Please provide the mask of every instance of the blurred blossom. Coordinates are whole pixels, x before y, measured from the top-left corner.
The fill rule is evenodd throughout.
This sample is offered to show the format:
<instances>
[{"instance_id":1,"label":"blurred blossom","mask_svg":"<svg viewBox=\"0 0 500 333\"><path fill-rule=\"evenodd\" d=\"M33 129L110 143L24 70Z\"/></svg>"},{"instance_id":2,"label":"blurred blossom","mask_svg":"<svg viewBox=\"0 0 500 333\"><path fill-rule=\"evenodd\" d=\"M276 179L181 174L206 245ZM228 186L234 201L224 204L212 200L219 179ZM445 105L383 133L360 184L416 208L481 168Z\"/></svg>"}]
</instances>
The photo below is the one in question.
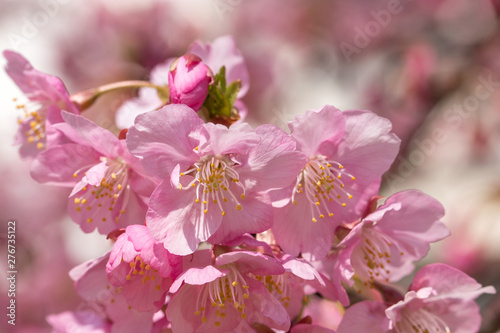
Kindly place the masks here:
<instances>
[{"instance_id":1,"label":"blurred blossom","mask_svg":"<svg viewBox=\"0 0 500 333\"><path fill-rule=\"evenodd\" d=\"M77 89L84 89L97 85L125 79L141 79L147 76L149 70L173 55L182 53L195 37L195 31L194 26L185 21L179 22L178 17L173 16L170 3L159 1L153 1L151 6L139 9L117 12L98 2L89 4L93 7L88 17L77 16L76 19L79 26L59 41L61 67ZM87 24L88 20L92 20L92 24Z\"/></svg>"}]
</instances>

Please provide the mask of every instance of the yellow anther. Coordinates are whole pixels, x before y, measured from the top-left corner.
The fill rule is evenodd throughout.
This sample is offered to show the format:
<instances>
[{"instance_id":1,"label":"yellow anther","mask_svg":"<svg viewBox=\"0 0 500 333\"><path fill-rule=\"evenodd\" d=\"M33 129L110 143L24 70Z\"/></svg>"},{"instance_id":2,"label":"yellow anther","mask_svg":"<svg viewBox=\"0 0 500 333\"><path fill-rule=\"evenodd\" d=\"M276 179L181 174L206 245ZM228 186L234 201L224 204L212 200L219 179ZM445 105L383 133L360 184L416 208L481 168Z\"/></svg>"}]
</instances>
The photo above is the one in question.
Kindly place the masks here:
<instances>
[{"instance_id":1,"label":"yellow anther","mask_svg":"<svg viewBox=\"0 0 500 333\"><path fill-rule=\"evenodd\" d=\"M126 277L126 280L131 280L131 276L129 273Z\"/></svg>"},{"instance_id":2,"label":"yellow anther","mask_svg":"<svg viewBox=\"0 0 500 333\"><path fill-rule=\"evenodd\" d=\"M245 199L245 194L241 194L240 198L241 196L241 199Z\"/></svg>"},{"instance_id":3,"label":"yellow anther","mask_svg":"<svg viewBox=\"0 0 500 333\"><path fill-rule=\"evenodd\" d=\"M354 197L350 194L349 193L348 199L352 199Z\"/></svg>"},{"instance_id":4,"label":"yellow anther","mask_svg":"<svg viewBox=\"0 0 500 333\"><path fill-rule=\"evenodd\" d=\"M320 218L324 218L324 215L322 214L319 215Z\"/></svg>"},{"instance_id":5,"label":"yellow anther","mask_svg":"<svg viewBox=\"0 0 500 333\"><path fill-rule=\"evenodd\" d=\"M226 215L225 211L222 211L221 215L222 213L222 216L224 216Z\"/></svg>"},{"instance_id":6,"label":"yellow anther","mask_svg":"<svg viewBox=\"0 0 500 333\"><path fill-rule=\"evenodd\" d=\"M120 184L117 185L118 190L121 190L122 189L122 185Z\"/></svg>"},{"instance_id":7,"label":"yellow anther","mask_svg":"<svg viewBox=\"0 0 500 333\"><path fill-rule=\"evenodd\" d=\"M184 176L185 174L184 173L180 173L180 176Z\"/></svg>"},{"instance_id":8,"label":"yellow anther","mask_svg":"<svg viewBox=\"0 0 500 333\"><path fill-rule=\"evenodd\" d=\"M318 207L320 205L320 201L318 201L315 203Z\"/></svg>"},{"instance_id":9,"label":"yellow anther","mask_svg":"<svg viewBox=\"0 0 500 333\"><path fill-rule=\"evenodd\" d=\"M197 146L193 149L197 151L198 149L199 151L199 147Z\"/></svg>"},{"instance_id":10,"label":"yellow anther","mask_svg":"<svg viewBox=\"0 0 500 333\"><path fill-rule=\"evenodd\" d=\"M75 204L79 204L80 203L80 199L79 198L75 198L74 202Z\"/></svg>"},{"instance_id":11,"label":"yellow anther","mask_svg":"<svg viewBox=\"0 0 500 333\"><path fill-rule=\"evenodd\" d=\"M77 173L74 173L73 176L75 178L77 178Z\"/></svg>"},{"instance_id":12,"label":"yellow anther","mask_svg":"<svg viewBox=\"0 0 500 333\"><path fill-rule=\"evenodd\" d=\"M86 204L87 202L86 198L85 200L84 198L81 202L82 204Z\"/></svg>"},{"instance_id":13,"label":"yellow anther","mask_svg":"<svg viewBox=\"0 0 500 333\"><path fill-rule=\"evenodd\" d=\"M206 317L202 317L201 319L203 323L204 321L204 324L207 320L207 318Z\"/></svg>"},{"instance_id":14,"label":"yellow anther","mask_svg":"<svg viewBox=\"0 0 500 333\"><path fill-rule=\"evenodd\" d=\"M297 201L295 200L293 200L293 204L296 205L297 205Z\"/></svg>"},{"instance_id":15,"label":"yellow anther","mask_svg":"<svg viewBox=\"0 0 500 333\"><path fill-rule=\"evenodd\" d=\"M199 199L195 199L195 203L199 203L200 202Z\"/></svg>"},{"instance_id":16,"label":"yellow anther","mask_svg":"<svg viewBox=\"0 0 500 333\"><path fill-rule=\"evenodd\" d=\"M353 176L350 178L353 180L357 179Z\"/></svg>"},{"instance_id":17,"label":"yellow anther","mask_svg":"<svg viewBox=\"0 0 500 333\"><path fill-rule=\"evenodd\" d=\"M242 319L246 319L246 314L245 313L241 313L241 317Z\"/></svg>"},{"instance_id":18,"label":"yellow anther","mask_svg":"<svg viewBox=\"0 0 500 333\"><path fill-rule=\"evenodd\" d=\"M239 284L238 283L237 281L233 281L232 283L233 287L235 287Z\"/></svg>"},{"instance_id":19,"label":"yellow anther","mask_svg":"<svg viewBox=\"0 0 500 333\"><path fill-rule=\"evenodd\" d=\"M312 220L315 224L317 221L317 219L313 217Z\"/></svg>"},{"instance_id":20,"label":"yellow anther","mask_svg":"<svg viewBox=\"0 0 500 333\"><path fill-rule=\"evenodd\" d=\"M236 205L236 210L241 210L242 208L240 204Z\"/></svg>"},{"instance_id":21,"label":"yellow anther","mask_svg":"<svg viewBox=\"0 0 500 333\"><path fill-rule=\"evenodd\" d=\"M161 287L159 286L161 285L156 285L155 289L159 291Z\"/></svg>"},{"instance_id":22,"label":"yellow anther","mask_svg":"<svg viewBox=\"0 0 500 333\"><path fill-rule=\"evenodd\" d=\"M87 220L87 223L91 223L93 221L92 218L87 218L86 222Z\"/></svg>"},{"instance_id":23,"label":"yellow anther","mask_svg":"<svg viewBox=\"0 0 500 333\"><path fill-rule=\"evenodd\" d=\"M214 321L214 326L217 327L221 326L220 325L220 322L216 321L215 323Z\"/></svg>"},{"instance_id":24,"label":"yellow anther","mask_svg":"<svg viewBox=\"0 0 500 333\"><path fill-rule=\"evenodd\" d=\"M112 173L111 176L114 180L115 179L117 178L116 173Z\"/></svg>"},{"instance_id":25,"label":"yellow anther","mask_svg":"<svg viewBox=\"0 0 500 333\"><path fill-rule=\"evenodd\" d=\"M346 203L342 203L342 206L345 207L346 207Z\"/></svg>"},{"instance_id":26,"label":"yellow anther","mask_svg":"<svg viewBox=\"0 0 500 333\"><path fill-rule=\"evenodd\" d=\"M208 212L208 210L206 209L204 209L204 213L207 214Z\"/></svg>"},{"instance_id":27,"label":"yellow anther","mask_svg":"<svg viewBox=\"0 0 500 333\"><path fill-rule=\"evenodd\" d=\"M203 203L203 204L207 204L208 202L204 200Z\"/></svg>"}]
</instances>

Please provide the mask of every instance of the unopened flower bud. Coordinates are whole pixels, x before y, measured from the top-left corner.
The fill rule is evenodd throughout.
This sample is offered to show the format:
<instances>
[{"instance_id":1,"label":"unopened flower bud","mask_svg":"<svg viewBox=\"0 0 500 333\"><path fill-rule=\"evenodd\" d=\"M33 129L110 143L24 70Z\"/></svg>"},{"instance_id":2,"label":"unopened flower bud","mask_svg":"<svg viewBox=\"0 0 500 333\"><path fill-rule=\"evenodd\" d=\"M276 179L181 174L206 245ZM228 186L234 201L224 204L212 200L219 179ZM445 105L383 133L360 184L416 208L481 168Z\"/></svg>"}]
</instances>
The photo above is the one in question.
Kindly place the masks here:
<instances>
[{"instance_id":1,"label":"unopened flower bud","mask_svg":"<svg viewBox=\"0 0 500 333\"><path fill-rule=\"evenodd\" d=\"M209 83L210 85L213 80L213 74L209 67L206 66L199 57L192 54L186 54L175 61L171 66L168 79L170 91L170 99L172 104L184 104L195 110L199 110L201 107L207 95Z\"/></svg>"}]
</instances>

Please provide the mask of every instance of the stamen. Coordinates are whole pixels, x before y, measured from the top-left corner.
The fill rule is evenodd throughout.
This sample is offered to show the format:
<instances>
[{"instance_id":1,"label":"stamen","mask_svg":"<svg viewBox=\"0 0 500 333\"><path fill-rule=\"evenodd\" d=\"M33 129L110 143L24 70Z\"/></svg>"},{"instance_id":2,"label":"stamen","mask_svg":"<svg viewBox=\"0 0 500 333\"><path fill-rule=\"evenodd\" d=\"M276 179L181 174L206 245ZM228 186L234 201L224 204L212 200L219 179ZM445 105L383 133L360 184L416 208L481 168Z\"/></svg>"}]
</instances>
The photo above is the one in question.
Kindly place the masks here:
<instances>
[{"instance_id":1,"label":"stamen","mask_svg":"<svg viewBox=\"0 0 500 333\"><path fill-rule=\"evenodd\" d=\"M317 157L311 158L298 176L292 195L291 200L293 204L297 204L296 195L305 193L305 199L313 204L315 212L311 218L313 222L317 222L317 218L324 218L327 214L330 218L334 215L330 210L333 206L328 203L333 201L342 207L347 207L346 199L352 199L353 195L348 192L345 188L344 175L354 181L355 178L345 170L344 166L335 161L326 160L325 156L318 155Z\"/></svg>"},{"instance_id":2,"label":"stamen","mask_svg":"<svg viewBox=\"0 0 500 333\"><path fill-rule=\"evenodd\" d=\"M193 177L190 183L186 186L177 187L182 190L196 189L196 194L195 203L202 203L201 210L206 214L211 206L210 202L220 209L222 216L226 215L226 210L222 205L230 200L235 206L236 210L241 210L242 206L233 191L231 184L236 184L242 191L240 198L245 200L245 187L241 184L238 173L234 168L234 163L228 158L224 156L205 156L191 168L179 175L184 176L190 175Z\"/></svg>"}]
</instances>

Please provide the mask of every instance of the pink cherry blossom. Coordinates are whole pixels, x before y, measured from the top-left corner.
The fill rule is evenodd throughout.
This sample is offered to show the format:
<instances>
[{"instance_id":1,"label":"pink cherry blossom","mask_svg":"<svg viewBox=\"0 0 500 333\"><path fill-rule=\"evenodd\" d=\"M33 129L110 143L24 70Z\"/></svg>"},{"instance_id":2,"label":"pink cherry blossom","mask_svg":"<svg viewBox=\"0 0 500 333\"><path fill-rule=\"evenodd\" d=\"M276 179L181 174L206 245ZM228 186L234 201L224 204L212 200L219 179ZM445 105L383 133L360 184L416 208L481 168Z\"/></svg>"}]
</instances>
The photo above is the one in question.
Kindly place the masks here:
<instances>
[{"instance_id":1,"label":"pink cherry blossom","mask_svg":"<svg viewBox=\"0 0 500 333\"><path fill-rule=\"evenodd\" d=\"M212 264L211 252L207 250L201 250L194 253L191 262L191 266L177 278L170 290L174 295L167 308L167 317L172 324L172 332L230 332L243 325L247 327L254 323L258 323L280 330L288 330L290 323L290 318L282 306L257 278L261 276L283 274L284 268L274 259L256 252L244 251L238 251L223 253L217 256Z\"/></svg>"},{"instance_id":2,"label":"pink cherry blossom","mask_svg":"<svg viewBox=\"0 0 500 333\"><path fill-rule=\"evenodd\" d=\"M275 213L276 217L273 229L276 239L285 252L298 256L300 252L305 259L318 260L325 256L332 246L335 228L342 223L350 223L359 218L366 207L369 198L377 193L382 175L390 166L398 151L399 139L391 133L391 122L368 111L353 110L341 111L332 106L327 106L315 111L308 111L304 114L296 117L289 125L292 137L296 140L298 149L308 158L294 183L286 189L273 194L274 205L278 208Z\"/></svg>"},{"instance_id":3,"label":"pink cherry blossom","mask_svg":"<svg viewBox=\"0 0 500 333\"><path fill-rule=\"evenodd\" d=\"M164 305L166 293L175 277L180 273L182 261L180 257L172 255L164 249L162 244L155 243L146 226L142 225L131 225L126 228L124 233L119 236L111 252L109 260L106 267L107 276L111 284L116 287L122 287L122 293L129 305L139 311L145 311L158 310Z\"/></svg>"},{"instance_id":4,"label":"pink cherry blossom","mask_svg":"<svg viewBox=\"0 0 500 333\"><path fill-rule=\"evenodd\" d=\"M62 81L57 77L40 72L33 68L31 64L21 55L15 52L7 50L3 53L8 62L5 68L7 73L27 97L30 101L25 104L20 104L17 108L23 111L24 115L19 118L19 129L16 135L15 143L21 145L20 150L21 157L26 158L33 158L51 143L47 141L53 134L50 128L51 124L59 123L63 121L60 112L63 110L76 114L80 113L77 108L70 100L70 96Z\"/></svg>"},{"instance_id":5,"label":"pink cherry blossom","mask_svg":"<svg viewBox=\"0 0 500 333\"><path fill-rule=\"evenodd\" d=\"M194 252L200 242L209 241L214 244L230 241L246 233L255 233L264 231L272 225L272 207L267 191L274 188L281 188L290 182L303 164L302 157L295 152L295 144L286 134L274 126L266 125L252 130L248 124L233 125L229 128L221 125L205 124L192 109L184 105L168 105L160 110L143 114L137 117L135 126L130 129L127 139L128 146L132 153L141 158L145 169L153 175L163 180L151 196L146 220L147 225L155 239L164 243L165 248L173 254L184 255Z\"/></svg>"},{"instance_id":6,"label":"pink cherry blossom","mask_svg":"<svg viewBox=\"0 0 500 333\"><path fill-rule=\"evenodd\" d=\"M169 74L169 79L170 101L174 104L184 104L190 107L196 111L200 109L207 95L208 90L208 86L213 80L213 74L210 69L206 66L198 56L191 54L186 54L175 61L172 65Z\"/></svg>"},{"instance_id":7,"label":"pink cherry blossom","mask_svg":"<svg viewBox=\"0 0 500 333\"><path fill-rule=\"evenodd\" d=\"M78 308L79 311L85 311L88 315L85 322L80 321L81 325L92 322L96 320L95 316L105 318L111 323L111 333L125 333L148 332L152 329L154 311L139 312L130 306L123 294L123 287L114 287L109 281L106 275L106 263L109 259L109 253L97 259L88 261L76 267L70 271L70 276L75 282L75 289L78 294L86 303Z\"/></svg>"},{"instance_id":8,"label":"pink cherry blossom","mask_svg":"<svg viewBox=\"0 0 500 333\"><path fill-rule=\"evenodd\" d=\"M110 132L81 116L63 112L64 123L53 125L56 129L66 137L68 142L53 146L38 155L37 159L33 161L31 175L38 182L69 186L74 186L69 198L68 211L73 220L79 224L84 232L91 232L97 228L100 233L107 234L115 229L132 224L144 223L148 199L156 184L156 180L146 174L137 158L129 153L126 146L125 140L120 140Z\"/></svg>"},{"instance_id":9,"label":"pink cherry blossom","mask_svg":"<svg viewBox=\"0 0 500 333\"><path fill-rule=\"evenodd\" d=\"M350 260L348 261L344 259L341 263L346 270L351 264L357 276L365 283L372 284L376 281L384 283L396 281L408 274L414 269L413 262L420 260L428 253L430 243L441 240L449 235L449 230L440 220L444 215L444 208L438 201L417 190L410 190L397 193L389 197L382 206L367 216L351 230L338 246L341 250L341 257L347 256Z\"/></svg>"},{"instance_id":10,"label":"pink cherry blossom","mask_svg":"<svg viewBox=\"0 0 500 333\"><path fill-rule=\"evenodd\" d=\"M459 270L443 264L432 264L424 267L416 275L404 299L393 305L388 307L384 303L373 301L366 301L358 303L347 310L338 330L339 333L371 332L380 333L398 333L415 332L474 333L478 331L481 321L479 308L474 299L484 293L495 293L495 289L491 286L483 287L473 279Z\"/></svg>"}]
</instances>

